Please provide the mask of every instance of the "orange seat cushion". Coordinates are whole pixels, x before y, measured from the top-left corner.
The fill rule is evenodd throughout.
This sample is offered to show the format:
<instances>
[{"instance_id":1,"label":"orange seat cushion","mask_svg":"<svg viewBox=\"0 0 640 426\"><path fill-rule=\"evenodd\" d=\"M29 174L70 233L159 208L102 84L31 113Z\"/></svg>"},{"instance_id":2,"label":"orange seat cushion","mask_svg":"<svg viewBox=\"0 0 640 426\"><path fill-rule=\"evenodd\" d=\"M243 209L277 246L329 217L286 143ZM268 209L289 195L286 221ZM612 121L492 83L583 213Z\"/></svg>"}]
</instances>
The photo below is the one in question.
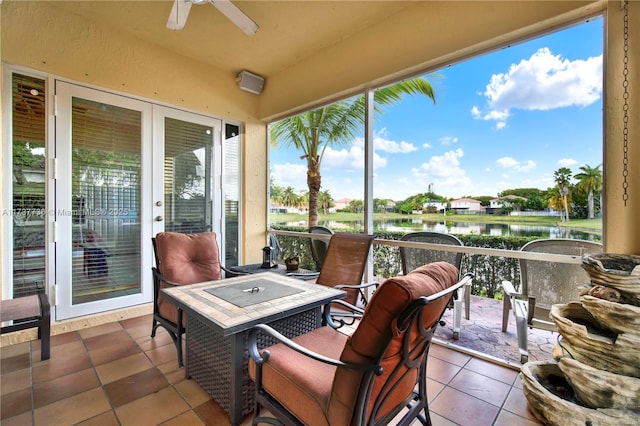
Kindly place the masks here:
<instances>
[{"instance_id":1,"label":"orange seat cushion","mask_svg":"<svg viewBox=\"0 0 640 426\"><path fill-rule=\"evenodd\" d=\"M306 425L330 425L326 412L333 384L336 367L309 358L281 344L277 344L268 348L270 355L269 359L263 364L262 385L270 394ZM347 340L347 336L329 327L324 326L292 339L292 340L310 350L334 359L338 359ZM249 371L250 377L255 380L255 362L250 358Z\"/></svg>"}]
</instances>

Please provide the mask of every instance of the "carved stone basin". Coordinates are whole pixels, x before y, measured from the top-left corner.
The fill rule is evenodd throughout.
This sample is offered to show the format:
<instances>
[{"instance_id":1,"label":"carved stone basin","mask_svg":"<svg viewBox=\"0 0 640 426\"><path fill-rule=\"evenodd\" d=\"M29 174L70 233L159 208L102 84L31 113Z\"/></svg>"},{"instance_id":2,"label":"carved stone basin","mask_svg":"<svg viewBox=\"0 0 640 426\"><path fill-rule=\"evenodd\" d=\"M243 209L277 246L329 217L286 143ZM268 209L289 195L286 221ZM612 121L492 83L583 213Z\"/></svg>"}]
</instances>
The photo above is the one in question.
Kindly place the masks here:
<instances>
[{"instance_id":1,"label":"carved stone basin","mask_svg":"<svg viewBox=\"0 0 640 426\"><path fill-rule=\"evenodd\" d=\"M595 297L587 295L581 297L582 307L590 313L601 327L606 327L617 333L640 333L640 307L629 304L618 303L605 300Z\"/></svg>"},{"instance_id":2,"label":"carved stone basin","mask_svg":"<svg viewBox=\"0 0 640 426\"><path fill-rule=\"evenodd\" d=\"M578 400L587 407L596 408L611 408L640 410L640 378L632 377L611 373L591 367L568 357L559 359L558 364L559 368L573 389Z\"/></svg>"},{"instance_id":3,"label":"carved stone basin","mask_svg":"<svg viewBox=\"0 0 640 426\"><path fill-rule=\"evenodd\" d=\"M581 404L573 388L564 376L557 363L550 361L530 362L523 365L521 371L521 377L523 385L523 390L530 409L535 416L545 424L562 426L581 425L638 425L640 421L640 411L606 408L590 408Z\"/></svg>"},{"instance_id":4,"label":"carved stone basin","mask_svg":"<svg viewBox=\"0 0 640 426\"><path fill-rule=\"evenodd\" d=\"M582 266L590 276L592 285L600 285L613 288L621 292L630 303L640 307L640 255L634 255L602 253L600 254L587 254L582 256Z\"/></svg>"},{"instance_id":5,"label":"carved stone basin","mask_svg":"<svg viewBox=\"0 0 640 426\"><path fill-rule=\"evenodd\" d=\"M559 344L570 356L591 367L617 374L640 377L640 335L628 333L617 333L609 329L604 329L587 310L583 308L581 302L572 302L568 304L558 304L552 306L550 316L555 323L562 338ZM554 352L554 357L558 356Z\"/></svg>"}]
</instances>

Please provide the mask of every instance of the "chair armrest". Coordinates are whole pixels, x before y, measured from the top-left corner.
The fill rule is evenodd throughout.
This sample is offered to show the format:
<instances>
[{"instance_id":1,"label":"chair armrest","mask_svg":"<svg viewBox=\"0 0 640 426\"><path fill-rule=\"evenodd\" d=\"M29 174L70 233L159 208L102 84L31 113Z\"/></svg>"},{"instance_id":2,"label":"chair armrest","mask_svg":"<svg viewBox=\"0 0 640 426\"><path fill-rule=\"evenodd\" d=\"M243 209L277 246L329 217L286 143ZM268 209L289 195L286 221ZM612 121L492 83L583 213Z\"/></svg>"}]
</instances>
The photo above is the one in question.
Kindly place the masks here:
<instances>
[{"instance_id":1,"label":"chair armrest","mask_svg":"<svg viewBox=\"0 0 640 426\"><path fill-rule=\"evenodd\" d=\"M372 371L378 375L382 375L382 367L376 364L362 364L346 363L342 361L327 357L312 351L296 343L278 332L266 324L258 324L249 331L248 344L248 350L249 354L256 364L261 364L268 360L270 352L266 349L260 352L257 345L257 334L261 332L271 336L281 343L290 348L303 355L321 362L343 368L368 371Z\"/></svg>"},{"instance_id":2,"label":"chair armrest","mask_svg":"<svg viewBox=\"0 0 640 426\"><path fill-rule=\"evenodd\" d=\"M182 285L179 283L173 282L163 277L163 276L156 267L152 267L153 274L156 279L160 282L161 281L169 286L170 286L174 287Z\"/></svg>"},{"instance_id":3,"label":"chair armrest","mask_svg":"<svg viewBox=\"0 0 640 426\"><path fill-rule=\"evenodd\" d=\"M502 281L502 286L505 297L514 297L518 298L523 296L522 294L516 291L513 285L510 281Z\"/></svg>"},{"instance_id":4,"label":"chair armrest","mask_svg":"<svg viewBox=\"0 0 640 426\"><path fill-rule=\"evenodd\" d=\"M320 273L318 272L309 273L295 272L288 272L286 275L290 277L297 278L305 280L309 280L311 279L318 278L318 277Z\"/></svg>"},{"instance_id":5,"label":"chair armrest","mask_svg":"<svg viewBox=\"0 0 640 426\"><path fill-rule=\"evenodd\" d=\"M221 265L220 264L221 269L225 274L225 278L230 278L240 276L251 275L247 272L244 272L236 271L229 269Z\"/></svg>"},{"instance_id":6,"label":"chair armrest","mask_svg":"<svg viewBox=\"0 0 640 426\"><path fill-rule=\"evenodd\" d=\"M336 330L346 325L352 325L354 322L348 323L344 319L360 319L364 313L364 309L353 305L345 301L337 299L330 302L325 306L322 312L323 318L323 323ZM342 309L336 310L331 310L331 305L338 305L342 307Z\"/></svg>"},{"instance_id":7,"label":"chair armrest","mask_svg":"<svg viewBox=\"0 0 640 426\"><path fill-rule=\"evenodd\" d=\"M360 290L361 289L365 289L370 287L373 286L377 287L381 283L377 282L373 282L369 283L366 283L358 285L346 285L340 284L333 287L336 289L356 289Z\"/></svg>"}]
</instances>

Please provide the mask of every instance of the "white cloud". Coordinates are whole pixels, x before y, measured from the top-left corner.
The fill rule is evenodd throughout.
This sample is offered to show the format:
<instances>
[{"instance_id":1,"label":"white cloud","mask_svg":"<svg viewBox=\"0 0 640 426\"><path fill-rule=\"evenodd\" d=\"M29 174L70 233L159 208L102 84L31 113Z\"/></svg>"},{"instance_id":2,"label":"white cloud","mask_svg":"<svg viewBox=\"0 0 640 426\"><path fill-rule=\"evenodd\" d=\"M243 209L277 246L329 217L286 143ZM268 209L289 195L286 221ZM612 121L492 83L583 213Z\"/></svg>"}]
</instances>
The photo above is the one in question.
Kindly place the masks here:
<instances>
[{"instance_id":1,"label":"white cloud","mask_svg":"<svg viewBox=\"0 0 640 426\"><path fill-rule=\"evenodd\" d=\"M498 129L504 127L512 109L533 110L547 110L571 106L587 106L600 99L602 88L602 55L572 61L559 55L553 55L549 48L540 49L529 58L512 65L507 72L493 75L483 95L487 98L487 111L483 112L475 105L470 112L475 119L494 120Z\"/></svg>"},{"instance_id":2,"label":"white cloud","mask_svg":"<svg viewBox=\"0 0 640 426\"><path fill-rule=\"evenodd\" d=\"M470 193L472 186L472 182L466 175L465 170L461 168L460 159L465 155L461 148L455 150L449 151L439 156L432 156L429 161L422 164L419 167L410 169L415 180L409 183L412 187L417 189L414 193L425 192L431 184L435 192L441 195L448 196L458 196L463 193Z\"/></svg>"},{"instance_id":3,"label":"white cloud","mask_svg":"<svg viewBox=\"0 0 640 426\"><path fill-rule=\"evenodd\" d=\"M506 169L512 169L519 172L527 172L532 170L536 168L536 163L532 160L527 160L523 162L517 160L511 157L502 157L495 161L500 166Z\"/></svg>"},{"instance_id":4,"label":"white cloud","mask_svg":"<svg viewBox=\"0 0 640 426\"><path fill-rule=\"evenodd\" d=\"M305 164L299 164L286 163L282 164L274 164L271 168L271 175L275 183L280 186L285 187L290 186L297 190L306 190L306 177L307 169Z\"/></svg>"},{"instance_id":5,"label":"white cloud","mask_svg":"<svg viewBox=\"0 0 640 426\"><path fill-rule=\"evenodd\" d=\"M568 158L564 158L557 161L557 165L561 167L569 167L578 163L576 160Z\"/></svg>"},{"instance_id":6,"label":"white cloud","mask_svg":"<svg viewBox=\"0 0 640 426\"><path fill-rule=\"evenodd\" d=\"M324 154L321 167L328 170L335 169L349 171L364 170L364 153L363 144L356 141L356 143L348 149L344 148L336 150L330 147L327 148ZM374 170L378 168L386 166L388 160L374 152L373 161Z\"/></svg>"},{"instance_id":7,"label":"white cloud","mask_svg":"<svg viewBox=\"0 0 640 426\"><path fill-rule=\"evenodd\" d=\"M430 149L432 146L428 143L424 143L422 146L422 148L426 149Z\"/></svg>"},{"instance_id":8,"label":"white cloud","mask_svg":"<svg viewBox=\"0 0 640 426\"><path fill-rule=\"evenodd\" d=\"M449 145L454 144L458 142L458 138L457 137L449 136L445 136L441 138L440 139L440 143L443 145Z\"/></svg>"}]
</instances>

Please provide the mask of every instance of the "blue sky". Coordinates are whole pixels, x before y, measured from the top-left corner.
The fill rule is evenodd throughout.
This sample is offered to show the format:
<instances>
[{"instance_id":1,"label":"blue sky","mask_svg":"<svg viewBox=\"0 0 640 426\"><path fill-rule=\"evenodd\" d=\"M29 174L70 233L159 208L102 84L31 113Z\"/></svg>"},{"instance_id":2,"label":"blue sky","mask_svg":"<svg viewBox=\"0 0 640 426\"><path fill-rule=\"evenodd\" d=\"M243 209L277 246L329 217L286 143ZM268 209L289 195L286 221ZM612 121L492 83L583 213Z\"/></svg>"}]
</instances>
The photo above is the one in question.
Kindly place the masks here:
<instances>
[{"instance_id":1,"label":"blue sky","mask_svg":"<svg viewBox=\"0 0 640 426\"><path fill-rule=\"evenodd\" d=\"M375 121L374 197L399 201L418 193L427 192L430 184L435 193L451 198L486 195L495 196L503 189L529 187L545 189L554 185L553 172L564 165L576 173L584 163L594 167L602 163L602 77L603 19L598 19L437 70L425 76L435 88L437 104L423 97L409 97L384 111ZM362 199L364 162L363 137L355 139L350 147L327 151L322 162L322 190L329 190L334 199ZM290 186L301 192L306 191L306 163L295 150L279 148L270 150L271 173L276 184L285 187Z\"/></svg>"}]
</instances>

